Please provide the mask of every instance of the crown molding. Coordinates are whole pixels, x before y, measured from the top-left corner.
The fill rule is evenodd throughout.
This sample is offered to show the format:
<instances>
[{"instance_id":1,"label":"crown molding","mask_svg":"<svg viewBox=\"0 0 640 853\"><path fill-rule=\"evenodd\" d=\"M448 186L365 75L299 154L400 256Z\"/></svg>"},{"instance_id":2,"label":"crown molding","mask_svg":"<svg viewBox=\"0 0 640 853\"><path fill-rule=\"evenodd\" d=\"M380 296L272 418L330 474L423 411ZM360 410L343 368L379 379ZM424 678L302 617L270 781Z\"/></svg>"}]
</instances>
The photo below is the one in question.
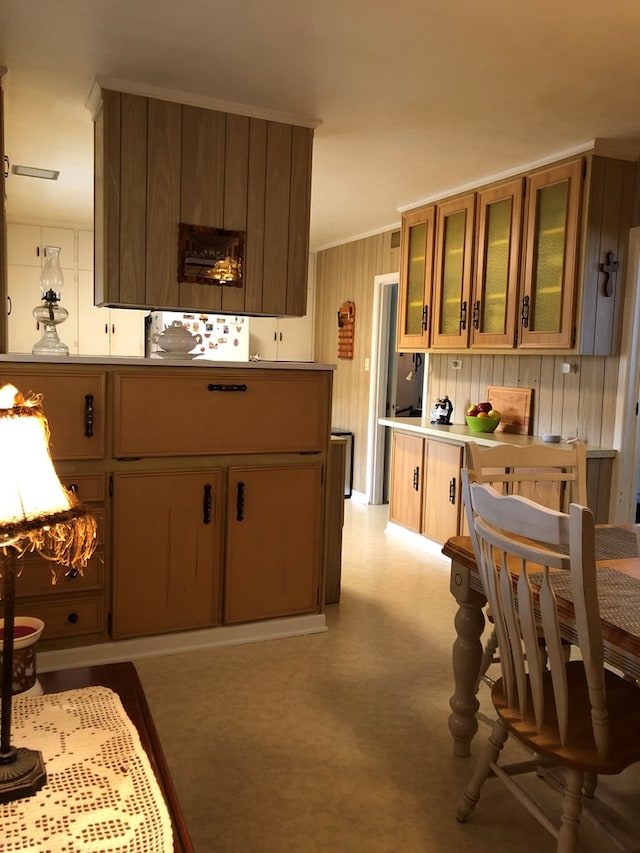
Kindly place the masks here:
<instances>
[{"instance_id":1,"label":"crown molding","mask_svg":"<svg viewBox=\"0 0 640 853\"><path fill-rule=\"evenodd\" d=\"M398 207L400 213L462 193L474 190L479 187L510 178L525 172L534 170L572 156L594 150L596 140L589 140L574 147L550 154L538 160L529 162L507 170L480 178L471 182L437 193Z\"/></svg>"},{"instance_id":2,"label":"crown molding","mask_svg":"<svg viewBox=\"0 0 640 853\"><path fill-rule=\"evenodd\" d=\"M321 124L321 120L235 103L204 96L163 88L140 84L109 77L96 77L86 102L87 108L95 119L101 103L101 90L105 89L162 100L229 113L315 129Z\"/></svg>"}]
</instances>

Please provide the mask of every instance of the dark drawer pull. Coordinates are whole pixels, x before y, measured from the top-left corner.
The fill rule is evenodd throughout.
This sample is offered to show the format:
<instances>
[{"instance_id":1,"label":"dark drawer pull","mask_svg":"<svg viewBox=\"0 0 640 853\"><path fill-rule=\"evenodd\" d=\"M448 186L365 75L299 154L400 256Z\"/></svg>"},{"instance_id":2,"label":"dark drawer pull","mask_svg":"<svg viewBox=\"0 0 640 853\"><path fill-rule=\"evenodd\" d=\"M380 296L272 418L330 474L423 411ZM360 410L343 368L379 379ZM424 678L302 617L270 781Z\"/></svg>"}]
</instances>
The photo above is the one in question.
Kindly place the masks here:
<instances>
[{"instance_id":1,"label":"dark drawer pull","mask_svg":"<svg viewBox=\"0 0 640 853\"><path fill-rule=\"evenodd\" d=\"M207 387L208 391L235 392L247 392L247 384L209 384Z\"/></svg>"},{"instance_id":2,"label":"dark drawer pull","mask_svg":"<svg viewBox=\"0 0 640 853\"><path fill-rule=\"evenodd\" d=\"M420 470L419 466L415 466L413 473L413 488L415 491L419 491Z\"/></svg>"},{"instance_id":3,"label":"dark drawer pull","mask_svg":"<svg viewBox=\"0 0 640 853\"><path fill-rule=\"evenodd\" d=\"M244 521L245 490L245 483L241 480L237 485L236 514L236 521Z\"/></svg>"},{"instance_id":4,"label":"dark drawer pull","mask_svg":"<svg viewBox=\"0 0 640 853\"><path fill-rule=\"evenodd\" d=\"M427 304L423 305L422 316L421 327L423 332L426 332L428 327L428 312L429 310Z\"/></svg>"},{"instance_id":5,"label":"dark drawer pull","mask_svg":"<svg viewBox=\"0 0 640 853\"><path fill-rule=\"evenodd\" d=\"M455 506L456 500L456 479L455 477L450 480L449 489L449 502Z\"/></svg>"},{"instance_id":6,"label":"dark drawer pull","mask_svg":"<svg viewBox=\"0 0 640 853\"><path fill-rule=\"evenodd\" d=\"M85 394L85 436L89 438L93 436L94 411L93 406L94 396L91 394Z\"/></svg>"},{"instance_id":7,"label":"dark drawer pull","mask_svg":"<svg viewBox=\"0 0 640 853\"><path fill-rule=\"evenodd\" d=\"M75 495L77 495L79 491L79 487L78 484L74 483L70 483L67 488L67 489Z\"/></svg>"},{"instance_id":8,"label":"dark drawer pull","mask_svg":"<svg viewBox=\"0 0 640 853\"><path fill-rule=\"evenodd\" d=\"M205 484L203 491L203 524L211 524L212 495L212 488L211 484Z\"/></svg>"},{"instance_id":9,"label":"dark drawer pull","mask_svg":"<svg viewBox=\"0 0 640 853\"><path fill-rule=\"evenodd\" d=\"M73 612L68 615L67 619L70 624L75 624L79 621L79 617L77 613Z\"/></svg>"},{"instance_id":10,"label":"dark drawer pull","mask_svg":"<svg viewBox=\"0 0 640 853\"><path fill-rule=\"evenodd\" d=\"M76 568L71 568L66 572L65 573L65 577L71 580L76 579L80 574L79 570ZM74 615L76 614L71 614Z\"/></svg>"}]
</instances>

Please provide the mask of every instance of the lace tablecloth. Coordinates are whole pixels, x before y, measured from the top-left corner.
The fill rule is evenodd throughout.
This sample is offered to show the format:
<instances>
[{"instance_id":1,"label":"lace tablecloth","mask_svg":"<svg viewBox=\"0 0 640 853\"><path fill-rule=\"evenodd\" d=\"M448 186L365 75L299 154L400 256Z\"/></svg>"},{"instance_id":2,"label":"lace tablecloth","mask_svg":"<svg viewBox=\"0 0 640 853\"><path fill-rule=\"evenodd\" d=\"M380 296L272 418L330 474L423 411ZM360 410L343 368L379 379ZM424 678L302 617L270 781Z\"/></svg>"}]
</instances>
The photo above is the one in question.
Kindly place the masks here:
<instances>
[{"instance_id":1,"label":"lace tablecloth","mask_svg":"<svg viewBox=\"0 0 640 853\"><path fill-rule=\"evenodd\" d=\"M0 850L4 853L168 853L173 850L173 835L169 813L155 776L136 729L127 716L117 694L105 687L90 687L82 689L33 697L14 697L11 742L16 747L25 746L42 752L47 774L47 783L35 796L0 805Z\"/></svg>"}]
</instances>

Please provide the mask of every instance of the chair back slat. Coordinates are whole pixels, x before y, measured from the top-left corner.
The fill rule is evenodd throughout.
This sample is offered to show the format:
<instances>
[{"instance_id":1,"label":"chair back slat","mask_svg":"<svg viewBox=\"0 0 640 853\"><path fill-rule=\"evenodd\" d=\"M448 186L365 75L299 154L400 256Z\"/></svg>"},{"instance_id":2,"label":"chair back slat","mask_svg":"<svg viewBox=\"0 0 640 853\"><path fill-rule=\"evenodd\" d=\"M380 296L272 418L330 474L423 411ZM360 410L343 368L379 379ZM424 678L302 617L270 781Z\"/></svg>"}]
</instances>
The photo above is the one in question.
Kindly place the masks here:
<instances>
[{"instance_id":1,"label":"chair back slat","mask_svg":"<svg viewBox=\"0 0 640 853\"><path fill-rule=\"evenodd\" d=\"M550 508L567 511L571 502L588 506L586 478L586 446L581 442L574 442L569 445L551 445L519 447L505 444L486 447L470 441L466 446L466 467L474 472L473 481L490 483L497 491L506 494L518 494Z\"/></svg>"},{"instance_id":2,"label":"chair back slat","mask_svg":"<svg viewBox=\"0 0 640 853\"><path fill-rule=\"evenodd\" d=\"M578 636L592 708L592 724L596 745L604 758L608 748L608 722L604 689L603 655L596 581L593 516L588 508L572 503L569 514L546 508L526 498L512 495L501 495L489 485L470 482L470 472L462 470L463 491L473 511L477 563L497 633L505 698L510 708L521 717L533 715L538 732L545 723L543 709L553 706L545 700L545 692L552 690L560 742L566 746L570 731L571 709L569 705L565 655L561 638L558 602L553 587L553 576L558 570L571 573ZM544 639L544 650L539 643L540 628ZM569 545L569 555L560 548ZM537 577L535 584L529 579L534 573Z\"/></svg>"}]
</instances>

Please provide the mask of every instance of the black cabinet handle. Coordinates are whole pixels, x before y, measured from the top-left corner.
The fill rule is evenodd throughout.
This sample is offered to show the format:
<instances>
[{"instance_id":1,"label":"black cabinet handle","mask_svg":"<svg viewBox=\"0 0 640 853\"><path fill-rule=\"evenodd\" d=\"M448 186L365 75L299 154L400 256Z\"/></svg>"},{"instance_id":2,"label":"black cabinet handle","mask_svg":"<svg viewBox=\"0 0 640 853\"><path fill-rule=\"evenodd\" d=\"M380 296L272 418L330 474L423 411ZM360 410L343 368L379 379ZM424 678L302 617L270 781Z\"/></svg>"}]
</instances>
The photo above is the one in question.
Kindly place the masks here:
<instances>
[{"instance_id":1,"label":"black cabinet handle","mask_svg":"<svg viewBox=\"0 0 640 853\"><path fill-rule=\"evenodd\" d=\"M477 330L479 329L480 321L480 300L477 300L474 304L472 317L472 321L473 327Z\"/></svg>"},{"instance_id":2,"label":"black cabinet handle","mask_svg":"<svg viewBox=\"0 0 640 853\"><path fill-rule=\"evenodd\" d=\"M70 483L67 488L67 489L75 495L77 495L79 491L79 487L78 484L74 483Z\"/></svg>"},{"instance_id":3,"label":"black cabinet handle","mask_svg":"<svg viewBox=\"0 0 640 853\"><path fill-rule=\"evenodd\" d=\"M413 474L413 488L415 491L419 491L420 470L419 466L415 466Z\"/></svg>"},{"instance_id":4,"label":"black cabinet handle","mask_svg":"<svg viewBox=\"0 0 640 853\"><path fill-rule=\"evenodd\" d=\"M427 331L428 323L428 305L425 304L423 307L422 316L422 324L421 322L422 331Z\"/></svg>"},{"instance_id":5,"label":"black cabinet handle","mask_svg":"<svg viewBox=\"0 0 640 853\"><path fill-rule=\"evenodd\" d=\"M209 384L206 389L211 392L217 391L224 392L247 392L247 384Z\"/></svg>"},{"instance_id":6,"label":"black cabinet handle","mask_svg":"<svg viewBox=\"0 0 640 853\"><path fill-rule=\"evenodd\" d=\"M245 483L241 480L237 485L236 512L236 521L244 521L245 488Z\"/></svg>"},{"instance_id":7,"label":"black cabinet handle","mask_svg":"<svg viewBox=\"0 0 640 853\"><path fill-rule=\"evenodd\" d=\"M10 316L12 313L12 303L11 296L7 296L8 308L7 312L7 316Z\"/></svg>"},{"instance_id":8,"label":"black cabinet handle","mask_svg":"<svg viewBox=\"0 0 640 853\"><path fill-rule=\"evenodd\" d=\"M92 394L85 394L85 429L84 433L86 437L91 438L93 435L94 413L93 405L94 397Z\"/></svg>"},{"instance_id":9,"label":"black cabinet handle","mask_svg":"<svg viewBox=\"0 0 640 853\"><path fill-rule=\"evenodd\" d=\"M449 489L449 502L455 505L456 499L456 479L455 477L450 480Z\"/></svg>"},{"instance_id":10,"label":"black cabinet handle","mask_svg":"<svg viewBox=\"0 0 640 853\"><path fill-rule=\"evenodd\" d=\"M67 619L70 624L75 624L79 621L79 617L77 613L76 612L72 612L68 615Z\"/></svg>"},{"instance_id":11,"label":"black cabinet handle","mask_svg":"<svg viewBox=\"0 0 640 853\"><path fill-rule=\"evenodd\" d=\"M460 329L465 331L467 320L467 302L463 301L461 304L460 313Z\"/></svg>"},{"instance_id":12,"label":"black cabinet handle","mask_svg":"<svg viewBox=\"0 0 640 853\"><path fill-rule=\"evenodd\" d=\"M212 488L211 484L205 484L203 491L203 524L211 524L212 495Z\"/></svg>"},{"instance_id":13,"label":"black cabinet handle","mask_svg":"<svg viewBox=\"0 0 640 853\"><path fill-rule=\"evenodd\" d=\"M529 322L529 303L530 297L527 295L525 295L522 300L521 313L521 324L524 328L528 328Z\"/></svg>"},{"instance_id":14,"label":"black cabinet handle","mask_svg":"<svg viewBox=\"0 0 640 853\"><path fill-rule=\"evenodd\" d=\"M66 572L65 573L65 577L72 580L77 578L80 574L79 570L76 568L71 568ZM70 621L72 621L71 619L70 617ZM76 614L71 614L74 615Z\"/></svg>"}]
</instances>

